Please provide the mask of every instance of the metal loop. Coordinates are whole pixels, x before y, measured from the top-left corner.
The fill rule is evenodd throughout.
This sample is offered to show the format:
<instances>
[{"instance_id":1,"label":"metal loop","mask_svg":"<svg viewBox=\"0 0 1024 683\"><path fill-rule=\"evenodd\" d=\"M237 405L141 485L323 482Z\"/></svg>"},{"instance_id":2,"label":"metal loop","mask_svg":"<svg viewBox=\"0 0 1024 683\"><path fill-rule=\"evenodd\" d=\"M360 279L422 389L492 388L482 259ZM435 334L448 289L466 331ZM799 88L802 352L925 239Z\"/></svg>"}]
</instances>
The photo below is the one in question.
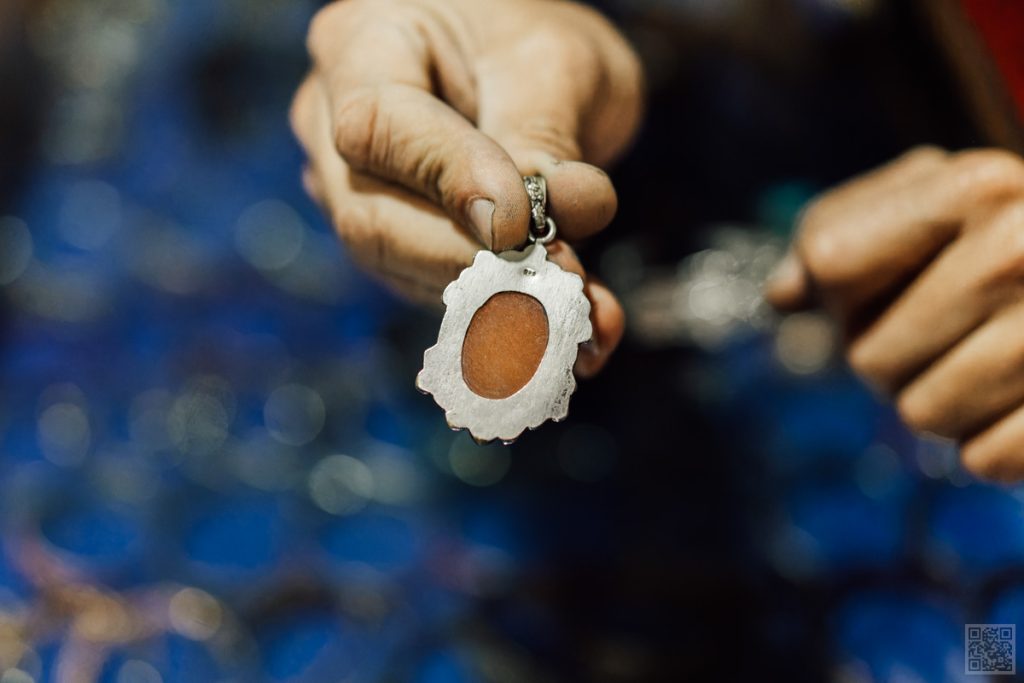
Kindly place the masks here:
<instances>
[{"instance_id":1,"label":"metal loop","mask_svg":"<svg viewBox=\"0 0 1024 683\"><path fill-rule=\"evenodd\" d=\"M531 212L533 223L530 230L530 238L531 242L545 245L553 240L557 232L556 226L552 218L546 215L547 190L546 179L542 176L525 176L523 179L526 190L531 203Z\"/></svg>"},{"instance_id":2,"label":"metal loop","mask_svg":"<svg viewBox=\"0 0 1024 683\"><path fill-rule=\"evenodd\" d=\"M554 220L549 216L545 218L545 231L543 234L539 235L531 229L530 234L530 238L531 242L542 245L546 245L555 239L557 232L557 227Z\"/></svg>"}]
</instances>

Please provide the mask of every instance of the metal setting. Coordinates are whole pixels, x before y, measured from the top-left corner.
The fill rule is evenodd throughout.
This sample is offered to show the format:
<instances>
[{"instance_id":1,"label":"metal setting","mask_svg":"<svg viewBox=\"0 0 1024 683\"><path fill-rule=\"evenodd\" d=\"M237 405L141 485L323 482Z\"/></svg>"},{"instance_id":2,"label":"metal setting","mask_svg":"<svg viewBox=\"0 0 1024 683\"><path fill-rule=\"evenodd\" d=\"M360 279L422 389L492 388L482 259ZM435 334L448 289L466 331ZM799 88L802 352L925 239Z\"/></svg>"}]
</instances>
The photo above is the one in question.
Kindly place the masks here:
<instances>
[{"instance_id":1,"label":"metal setting","mask_svg":"<svg viewBox=\"0 0 1024 683\"><path fill-rule=\"evenodd\" d=\"M533 222L532 232L536 236L543 235L548 228L546 211L547 197L547 190L546 179L542 176L525 176L523 179L526 191L531 203L531 211Z\"/></svg>"},{"instance_id":2,"label":"metal setting","mask_svg":"<svg viewBox=\"0 0 1024 683\"><path fill-rule=\"evenodd\" d=\"M541 235L535 235L532 230L529 237L531 242L542 245L545 245L554 240L557 234L557 228L555 222L550 216L545 219L546 231Z\"/></svg>"},{"instance_id":3,"label":"metal setting","mask_svg":"<svg viewBox=\"0 0 1024 683\"><path fill-rule=\"evenodd\" d=\"M557 228L553 219L546 214L547 194L546 179L541 176L526 176L523 178L525 187L531 203L531 213L533 221L529 237L531 242L542 244L547 244L554 240L557 233Z\"/></svg>"},{"instance_id":4,"label":"metal setting","mask_svg":"<svg viewBox=\"0 0 1024 683\"><path fill-rule=\"evenodd\" d=\"M497 439L510 443L527 429L534 429L547 420L560 421L566 417L570 397L577 386L572 372L580 344L591 339L590 304L583 292L583 279L547 260L547 252L543 244L532 244L522 251L510 251L497 255L488 251L478 252L472 265L444 290L443 301L447 307L436 345L425 352L423 369L417 377L417 388L431 395L445 411L448 424L452 429L468 429L476 441L485 442ZM548 326L548 344L533 377L518 391L505 399L487 399L473 392L462 377L462 353L464 340L474 315L491 297L501 292L518 292L535 298L544 308Z\"/></svg>"}]
</instances>

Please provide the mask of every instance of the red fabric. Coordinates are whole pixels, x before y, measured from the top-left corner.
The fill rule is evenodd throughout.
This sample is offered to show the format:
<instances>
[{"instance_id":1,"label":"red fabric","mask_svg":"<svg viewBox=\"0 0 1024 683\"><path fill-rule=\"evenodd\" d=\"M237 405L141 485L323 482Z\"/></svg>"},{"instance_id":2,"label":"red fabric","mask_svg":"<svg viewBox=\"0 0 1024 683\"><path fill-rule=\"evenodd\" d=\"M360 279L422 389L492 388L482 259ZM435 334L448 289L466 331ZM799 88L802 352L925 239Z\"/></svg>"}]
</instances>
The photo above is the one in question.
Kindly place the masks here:
<instances>
[{"instance_id":1,"label":"red fabric","mask_svg":"<svg viewBox=\"0 0 1024 683\"><path fill-rule=\"evenodd\" d=\"M1024 123L1024 0L961 0L967 15L986 44L1016 104L1019 118Z\"/></svg>"}]
</instances>

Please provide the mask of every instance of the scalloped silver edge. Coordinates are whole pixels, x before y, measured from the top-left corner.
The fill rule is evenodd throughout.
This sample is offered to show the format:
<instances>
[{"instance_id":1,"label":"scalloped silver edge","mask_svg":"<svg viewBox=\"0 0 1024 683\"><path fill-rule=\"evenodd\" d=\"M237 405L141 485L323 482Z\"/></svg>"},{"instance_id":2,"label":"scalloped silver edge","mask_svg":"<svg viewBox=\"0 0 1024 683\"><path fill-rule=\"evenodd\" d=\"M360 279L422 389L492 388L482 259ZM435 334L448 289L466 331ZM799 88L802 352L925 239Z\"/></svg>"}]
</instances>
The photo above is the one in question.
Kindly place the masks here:
<instances>
[{"instance_id":1,"label":"scalloped silver edge","mask_svg":"<svg viewBox=\"0 0 1024 683\"><path fill-rule=\"evenodd\" d=\"M447 423L453 430L468 429L476 441L487 442L497 439L510 444L527 429L535 429L548 420L561 421L567 416L569 400L576 387L573 370L580 344L591 339L590 304L583 292L584 281L578 275L564 271L556 264L547 260L547 250L543 245L533 244L522 251L508 251L497 255L489 251L479 251L471 264L444 290L443 301L446 306L436 345L425 351L423 369L417 374L416 387L431 395L445 412ZM462 375L462 346L474 313L494 295L506 291L523 293L536 299L544 308L548 324L548 344L533 377L516 393L504 399L489 399L475 394L466 384Z\"/></svg>"}]
</instances>

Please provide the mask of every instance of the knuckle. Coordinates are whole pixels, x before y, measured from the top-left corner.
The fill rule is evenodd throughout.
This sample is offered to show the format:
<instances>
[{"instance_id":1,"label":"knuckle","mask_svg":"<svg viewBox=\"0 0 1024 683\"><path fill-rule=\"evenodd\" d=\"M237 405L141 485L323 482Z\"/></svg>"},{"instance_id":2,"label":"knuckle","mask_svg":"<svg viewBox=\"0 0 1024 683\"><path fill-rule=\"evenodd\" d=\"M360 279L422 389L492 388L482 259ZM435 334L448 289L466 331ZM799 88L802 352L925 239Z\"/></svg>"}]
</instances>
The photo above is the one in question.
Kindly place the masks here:
<instances>
[{"instance_id":1,"label":"knuckle","mask_svg":"<svg viewBox=\"0 0 1024 683\"><path fill-rule=\"evenodd\" d=\"M568 28L560 22L552 21L547 21L539 24L530 34L531 47L542 51L556 61L573 66L593 68L598 62L598 54L591 40L582 32Z\"/></svg>"},{"instance_id":2,"label":"knuckle","mask_svg":"<svg viewBox=\"0 0 1024 683\"><path fill-rule=\"evenodd\" d=\"M334 0L316 12L310 22L306 39L308 52L315 62L326 69L335 67L339 58L343 58L347 46L354 36L376 28L391 27L406 23L411 13L415 12L415 6L405 0Z\"/></svg>"},{"instance_id":3,"label":"knuckle","mask_svg":"<svg viewBox=\"0 0 1024 683\"><path fill-rule=\"evenodd\" d=\"M816 230L807 234L801 241L802 253L809 269L816 279L827 282L835 279L842 263L842 248L837 236L826 230Z\"/></svg>"},{"instance_id":4,"label":"knuckle","mask_svg":"<svg viewBox=\"0 0 1024 683\"><path fill-rule=\"evenodd\" d=\"M435 197L439 194L443 176L447 167L443 152L435 146L431 146L412 160L412 177L417 187L423 188L428 194ZM461 205L469 203L468 190L456 192L455 200Z\"/></svg>"},{"instance_id":5,"label":"knuckle","mask_svg":"<svg viewBox=\"0 0 1024 683\"><path fill-rule=\"evenodd\" d=\"M904 154L906 159L917 161L940 160L945 158L949 155L946 150L936 145L926 144L922 144L912 148Z\"/></svg>"},{"instance_id":6,"label":"knuckle","mask_svg":"<svg viewBox=\"0 0 1024 683\"><path fill-rule=\"evenodd\" d=\"M841 234L841 227L833 222L824 220L821 202L812 205L804 212L799 233L798 249L805 264L815 281L822 285L838 284L844 281L849 256Z\"/></svg>"},{"instance_id":7,"label":"knuckle","mask_svg":"<svg viewBox=\"0 0 1024 683\"><path fill-rule=\"evenodd\" d=\"M379 232L374 210L371 204L348 202L334 211L333 222L336 231L346 246L357 256L364 254L377 238Z\"/></svg>"},{"instance_id":8,"label":"knuckle","mask_svg":"<svg viewBox=\"0 0 1024 683\"><path fill-rule=\"evenodd\" d=\"M581 159L582 153L574 130L569 126L550 117L535 117L523 122L518 132L523 144L539 148L552 155L557 159L573 161Z\"/></svg>"},{"instance_id":9,"label":"knuckle","mask_svg":"<svg viewBox=\"0 0 1024 683\"><path fill-rule=\"evenodd\" d=\"M600 63L599 54L592 41L585 36L576 32L563 32L559 46L555 55L576 69L583 75L594 72Z\"/></svg>"},{"instance_id":10,"label":"knuckle","mask_svg":"<svg viewBox=\"0 0 1024 683\"><path fill-rule=\"evenodd\" d=\"M392 11L389 6L394 3L383 0L333 0L316 12L311 19L307 33L307 51L315 58L335 54L339 46L343 43L346 32L357 24L359 20L369 15L386 16Z\"/></svg>"},{"instance_id":11,"label":"knuckle","mask_svg":"<svg viewBox=\"0 0 1024 683\"><path fill-rule=\"evenodd\" d=\"M951 163L952 169L958 184L969 192L984 196L1003 191L1019 190L1024 188L1024 163L1019 156L1009 151L997 149L967 150L955 155Z\"/></svg>"},{"instance_id":12,"label":"knuckle","mask_svg":"<svg viewBox=\"0 0 1024 683\"><path fill-rule=\"evenodd\" d=\"M1024 198L1009 203L999 208L997 212L987 217L981 229L987 232L986 241L991 240L988 252L994 256L987 261L985 270L978 279L977 286L981 294L991 294L1008 286L1012 286L1016 290L1020 284L1024 284Z\"/></svg>"},{"instance_id":13,"label":"knuckle","mask_svg":"<svg viewBox=\"0 0 1024 683\"><path fill-rule=\"evenodd\" d=\"M340 22L344 19L345 15L351 11L352 1L346 2L333 2L319 9L312 17L307 34L307 47L310 54L314 56L321 53L335 43L340 26Z\"/></svg>"},{"instance_id":14,"label":"knuckle","mask_svg":"<svg viewBox=\"0 0 1024 683\"><path fill-rule=\"evenodd\" d=\"M381 157L386 156L390 147L390 132L387 117L383 113L384 109L382 89L373 85L354 89L342 97L335 107L335 122L334 141L337 150L350 166L358 170L363 170L369 167L380 165Z\"/></svg>"}]
</instances>

